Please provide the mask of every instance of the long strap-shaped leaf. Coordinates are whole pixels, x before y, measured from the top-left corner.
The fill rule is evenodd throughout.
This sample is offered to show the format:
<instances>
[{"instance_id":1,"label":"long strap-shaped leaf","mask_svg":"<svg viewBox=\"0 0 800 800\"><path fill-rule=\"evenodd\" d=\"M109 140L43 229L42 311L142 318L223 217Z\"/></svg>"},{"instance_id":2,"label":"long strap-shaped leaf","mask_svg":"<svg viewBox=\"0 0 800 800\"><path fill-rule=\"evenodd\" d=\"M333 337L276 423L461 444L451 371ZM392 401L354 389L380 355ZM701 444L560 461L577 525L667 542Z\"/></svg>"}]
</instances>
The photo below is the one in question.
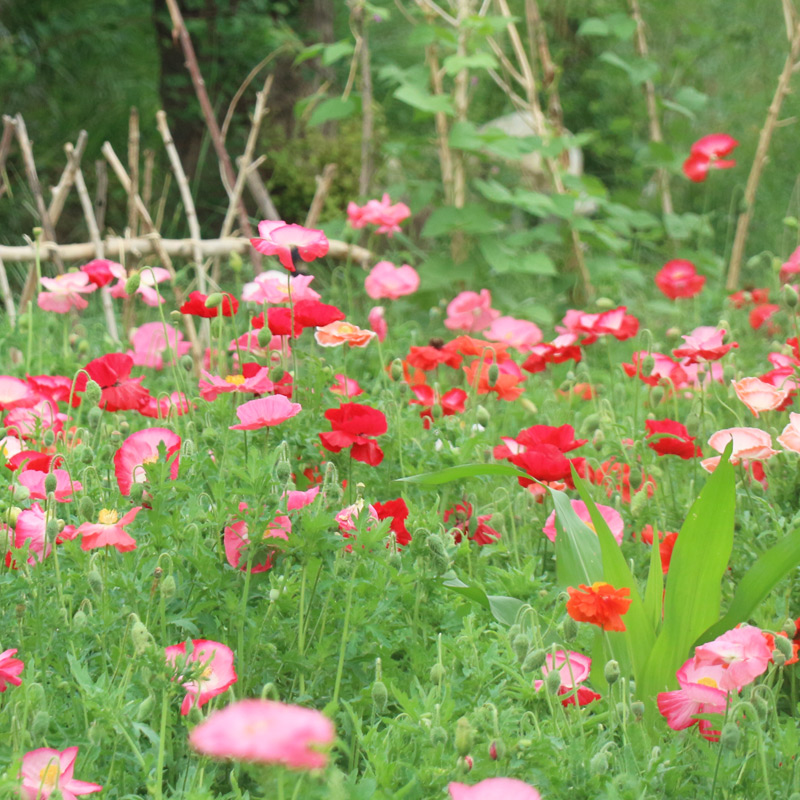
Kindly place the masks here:
<instances>
[{"instance_id":1,"label":"long strap-shaped leaf","mask_svg":"<svg viewBox=\"0 0 800 800\"><path fill-rule=\"evenodd\" d=\"M556 558L556 570L558 583L563 587L571 586L576 587L580 584L590 585L597 581L603 580L603 572L600 546L598 538L575 513L567 496L561 491L550 489L555 507L556 538L555 542Z\"/></svg>"},{"instance_id":2,"label":"long strap-shaped leaf","mask_svg":"<svg viewBox=\"0 0 800 800\"><path fill-rule=\"evenodd\" d=\"M413 483L425 486L435 486L470 477L494 475L520 477L530 479L530 475L510 465L502 464L466 464L426 473L396 479L396 481Z\"/></svg>"}]
</instances>

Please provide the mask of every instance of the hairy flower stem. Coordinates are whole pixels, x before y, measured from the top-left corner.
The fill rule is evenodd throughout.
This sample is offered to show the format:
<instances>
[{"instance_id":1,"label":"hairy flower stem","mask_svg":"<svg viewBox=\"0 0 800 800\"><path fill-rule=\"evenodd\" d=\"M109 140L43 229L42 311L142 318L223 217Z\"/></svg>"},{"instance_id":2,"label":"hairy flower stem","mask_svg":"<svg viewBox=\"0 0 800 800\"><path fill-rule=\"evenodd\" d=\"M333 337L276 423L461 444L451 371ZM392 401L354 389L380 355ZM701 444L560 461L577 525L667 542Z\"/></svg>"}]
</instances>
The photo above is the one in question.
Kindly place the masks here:
<instances>
[{"instance_id":1,"label":"hairy flower stem","mask_svg":"<svg viewBox=\"0 0 800 800\"><path fill-rule=\"evenodd\" d=\"M164 690L162 697L161 717L160 721L159 742L156 771L156 783L154 793L155 800L162 800L163 796L163 778L166 750L167 721L169 706L169 690Z\"/></svg>"},{"instance_id":2,"label":"hairy flower stem","mask_svg":"<svg viewBox=\"0 0 800 800\"><path fill-rule=\"evenodd\" d=\"M333 696L333 702L334 706L338 705L338 701L344 664L346 649L348 641L350 619L352 604L352 598L355 581L355 577L359 566L359 562L356 557L348 582L346 604L341 643Z\"/></svg>"},{"instance_id":3,"label":"hairy flower stem","mask_svg":"<svg viewBox=\"0 0 800 800\"><path fill-rule=\"evenodd\" d=\"M304 654L305 644L305 627L306 621L304 612L305 608L305 597L307 570L307 565L304 563L301 571L298 627L298 652L301 665ZM305 694L305 675L301 666L299 678L301 694Z\"/></svg>"}]
</instances>

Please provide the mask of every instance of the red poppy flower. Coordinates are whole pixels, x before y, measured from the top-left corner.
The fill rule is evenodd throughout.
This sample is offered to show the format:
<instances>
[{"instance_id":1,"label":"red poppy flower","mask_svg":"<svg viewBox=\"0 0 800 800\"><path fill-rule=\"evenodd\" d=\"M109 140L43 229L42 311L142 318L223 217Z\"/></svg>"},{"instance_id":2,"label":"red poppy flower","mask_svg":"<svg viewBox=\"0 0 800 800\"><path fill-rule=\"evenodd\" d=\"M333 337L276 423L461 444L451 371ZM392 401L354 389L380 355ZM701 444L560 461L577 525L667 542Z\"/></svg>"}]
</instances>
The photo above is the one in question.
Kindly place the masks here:
<instances>
[{"instance_id":1,"label":"red poppy flower","mask_svg":"<svg viewBox=\"0 0 800 800\"><path fill-rule=\"evenodd\" d=\"M284 307L272 307L267 310L267 324L270 331L274 336L292 336L292 312L290 308ZM253 329L262 329L264 326L264 315L263 312L252 318L251 322ZM298 336L302 333L304 328L302 324L295 315L294 320L294 335Z\"/></svg>"},{"instance_id":2,"label":"red poppy flower","mask_svg":"<svg viewBox=\"0 0 800 800\"><path fill-rule=\"evenodd\" d=\"M688 260L676 259L666 263L660 271L656 274L655 281L659 289L670 299L687 298L693 297L701 292L706 280L705 276L698 274L694 264Z\"/></svg>"},{"instance_id":3,"label":"red poppy flower","mask_svg":"<svg viewBox=\"0 0 800 800\"><path fill-rule=\"evenodd\" d=\"M491 544L501 537L500 533L488 525L492 515L488 514L475 517L473 513L473 506L468 502L464 501L445 511L443 520L453 526L455 544L460 543L462 537L466 536L480 546Z\"/></svg>"},{"instance_id":4,"label":"red poppy flower","mask_svg":"<svg viewBox=\"0 0 800 800\"><path fill-rule=\"evenodd\" d=\"M647 430L646 439L648 446L660 456L671 454L687 460L701 455L701 448L695 444L696 438L689 435L685 426L677 421L667 419L665 420L645 420Z\"/></svg>"},{"instance_id":5,"label":"red poppy flower","mask_svg":"<svg viewBox=\"0 0 800 800\"><path fill-rule=\"evenodd\" d=\"M351 458L375 466L379 465L383 459L383 452L374 439L368 438L385 434L387 430L386 416L379 410L368 406L356 403L344 403L340 407L328 409L323 416L331 423L332 431L318 434L324 448L336 454L345 448L351 447Z\"/></svg>"},{"instance_id":6,"label":"red poppy flower","mask_svg":"<svg viewBox=\"0 0 800 800\"><path fill-rule=\"evenodd\" d=\"M626 613L632 601L629 597L630 589L626 588L617 589L605 582L594 582L591 587L581 584L577 590L572 587L568 587L569 599L566 605L567 612L573 619L579 622L588 622L598 626L606 631L626 631L625 625L621 617Z\"/></svg>"},{"instance_id":7,"label":"red poppy flower","mask_svg":"<svg viewBox=\"0 0 800 800\"><path fill-rule=\"evenodd\" d=\"M577 344L578 336L574 333L567 333L559 336L550 343L541 343L533 346L521 368L531 373L544 371L548 363L563 363L570 359L580 363L582 356L582 351Z\"/></svg>"},{"instance_id":8,"label":"red poppy flower","mask_svg":"<svg viewBox=\"0 0 800 800\"><path fill-rule=\"evenodd\" d=\"M589 481L596 485L605 486L609 498L616 490L620 495L622 502L627 503L631 502L632 496L646 490L648 498L653 496L656 484L652 476L640 471L641 481L637 490L633 490L630 479L631 473L631 465L616 461L612 458L602 463L594 470L590 470Z\"/></svg>"},{"instance_id":9,"label":"red poppy flower","mask_svg":"<svg viewBox=\"0 0 800 800\"><path fill-rule=\"evenodd\" d=\"M779 327L772 321L772 317L780 310L780 306L776 304L769 304L767 303L758 305L750 311L749 322L752 329L757 330L766 324L766 331L769 335L773 335L779 331Z\"/></svg>"},{"instance_id":10,"label":"red poppy flower","mask_svg":"<svg viewBox=\"0 0 800 800\"><path fill-rule=\"evenodd\" d=\"M689 156L683 164L683 173L694 182L704 182L710 169L726 169L736 166L736 160L721 160L730 153L739 145L738 141L726 134L712 134L704 137L694 143L691 148Z\"/></svg>"},{"instance_id":11,"label":"red poppy flower","mask_svg":"<svg viewBox=\"0 0 800 800\"><path fill-rule=\"evenodd\" d=\"M443 415L448 416L464 413L467 394L463 389L457 388L451 389L443 395L439 396L435 390L426 384L420 384L410 387L416 398L409 403L425 406L419 415L423 418L424 427L429 430L433 416L433 406L438 405Z\"/></svg>"},{"instance_id":12,"label":"red poppy flower","mask_svg":"<svg viewBox=\"0 0 800 800\"><path fill-rule=\"evenodd\" d=\"M323 303L312 299L298 300L294 305L294 311L295 321L304 327L323 327L338 321L345 320L345 314L339 308L334 305Z\"/></svg>"},{"instance_id":13,"label":"red poppy flower","mask_svg":"<svg viewBox=\"0 0 800 800\"><path fill-rule=\"evenodd\" d=\"M426 372L434 370L441 364L445 364L455 369L460 368L462 361L462 356L458 352L433 345L426 346L414 346L409 349L409 353L406 359L406 363L410 366L420 369Z\"/></svg>"},{"instance_id":14,"label":"red poppy flower","mask_svg":"<svg viewBox=\"0 0 800 800\"><path fill-rule=\"evenodd\" d=\"M513 362L498 363L499 373L495 382L491 385L488 378L491 365L487 360L475 360L468 366L463 367L469 386L477 386L477 394L487 394L493 391L501 400L512 401L518 399L525 390L519 385L524 379L519 372L519 367ZM514 372L507 372L503 370L508 363L512 365Z\"/></svg>"},{"instance_id":15,"label":"red poppy flower","mask_svg":"<svg viewBox=\"0 0 800 800\"><path fill-rule=\"evenodd\" d=\"M215 318L219 315L220 307L222 310L222 315L226 317L232 317L237 313L239 305L238 301L234 296L229 293L224 293L221 305L210 308L205 305L209 295L202 294L198 291L192 291L187 300L179 309L181 313L204 318Z\"/></svg>"},{"instance_id":16,"label":"red poppy flower","mask_svg":"<svg viewBox=\"0 0 800 800\"><path fill-rule=\"evenodd\" d=\"M638 332L639 322L635 316L627 314L625 305L599 314L594 314L572 309L566 312L563 322L564 329L561 331L585 335L580 345L588 345L594 343L601 335L611 335L620 341L632 338Z\"/></svg>"},{"instance_id":17,"label":"red poppy flower","mask_svg":"<svg viewBox=\"0 0 800 800\"><path fill-rule=\"evenodd\" d=\"M390 530L394 532L396 541L398 545L404 546L410 543L412 538L406 527L405 523L409 513L407 505L403 498L399 498L383 502L374 502L373 505L379 520L391 519Z\"/></svg>"},{"instance_id":18,"label":"red poppy flower","mask_svg":"<svg viewBox=\"0 0 800 800\"><path fill-rule=\"evenodd\" d=\"M142 386L143 376L131 378L130 373L134 363L130 355L120 353L110 353L88 363L84 368L91 379L98 383L102 390L99 407L111 412L123 410L136 410L149 399L149 391ZM75 383L76 393L85 391L88 379L84 373L80 373Z\"/></svg>"}]
</instances>

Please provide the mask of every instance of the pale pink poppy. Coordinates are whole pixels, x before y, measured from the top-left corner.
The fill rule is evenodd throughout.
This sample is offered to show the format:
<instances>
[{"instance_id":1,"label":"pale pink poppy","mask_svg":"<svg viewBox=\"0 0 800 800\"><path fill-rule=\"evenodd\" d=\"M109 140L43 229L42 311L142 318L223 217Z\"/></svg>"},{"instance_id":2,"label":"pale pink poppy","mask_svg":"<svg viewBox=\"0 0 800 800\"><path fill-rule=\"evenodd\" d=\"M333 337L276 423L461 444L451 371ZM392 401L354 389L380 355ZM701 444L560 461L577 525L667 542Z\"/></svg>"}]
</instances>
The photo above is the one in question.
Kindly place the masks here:
<instances>
[{"instance_id":1,"label":"pale pink poppy","mask_svg":"<svg viewBox=\"0 0 800 800\"><path fill-rule=\"evenodd\" d=\"M719 430L709 438L708 444L719 453L723 453L728 442L733 440L733 447L730 462L735 465L744 462L769 459L778 452L772 448L772 441L769 433L756 428L742 427ZM714 457L701 460L701 464L708 472L713 472L719 462L719 457Z\"/></svg>"},{"instance_id":2,"label":"pale pink poppy","mask_svg":"<svg viewBox=\"0 0 800 800\"><path fill-rule=\"evenodd\" d=\"M248 369L247 374L229 375L224 378L210 374L206 371L202 371L199 383L201 398L212 403L220 394L233 392L259 394L265 394L273 391L275 385L269 378L269 367L260 367L256 369Z\"/></svg>"},{"instance_id":3,"label":"pale pink poppy","mask_svg":"<svg viewBox=\"0 0 800 800\"><path fill-rule=\"evenodd\" d=\"M21 770L22 792L26 800L47 800L56 789L63 800L76 800L76 797L102 791L101 785L78 780L73 777L75 762L79 748L76 746L60 751L50 748L39 748L28 752L23 756Z\"/></svg>"},{"instance_id":4,"label":"pale pink poppy","mask_svg":"<svg viewBox=\"0 0 800 800\"><path fill-rule=\"evenodd\" d=\"M396 268L393 263L386 261L380 261L374 266L365 280L365 289L370 298L375 299L385 298L395 300L403 296L411 295L418 290L420 282L419 274L414 268L406 264Z\"/></svg>"},{"instance_id":5,"label":"pale pink poppy","mask_svg":"<svg viewBox=\"0 0 800 800\"><path fill-rule=\"evenodd\" d=\"M128 437L114 455L114 468L120 492L125 496L130 495L132 484L146 481L146 473L143 465L156 462L159 457L159 445L163 444L166 450L166 459L170 466L170 479L174 481L178 477L181 440L180 436L168 429L160 427L154 427L135 432Z\"/></svg>"},{"instance_id":6,"label":"pale pink poppy","mask_svg":"<svg viewBox=\"0 0 800 800\"><path fill-rule=\"evenodd\" d=\"M156 289L156 285L164 282L170 279L170 273L166 269L159 267L144 267L139 271L140 282L136 292L148 306L154 307L166 301ZM121 278L110 290L112 297L124 299L129 297L125 289L127 278Z\"/></svg>"},{"instance_id":7,"label":"pale pink poppy","mask_svg":"<svg viewBox=\"0 0 800 800\"><path fill-rule=\"evenodd\" d=\"M251 545L257 548L252 560L250 573L258 573L266 571L272 567L272 557L267 540L273 538L288 540L292 527L291 520L286 515L278 515L270 523L264 532L260 541L251 541L245 520L239 520L225 527L223 539L227 562L233 567L243 571L247 569L248 557L247 550Z\"/></svg>"},{"instance_id":8,"label":"pale pink poppy","mask_svg":"<svg viewBox=\"0 0 800 800\"><path fill-rule=\"evenodd\" d=\"M128 552L136 549L137 545L135 540L124 530L125 526L133 521L142 507L138 506L131 509L121 517L116 510L103 508L99 513L97 523L85 522L76 528L75 535L82 535L81 548L85 551L102 547L113 546L120 552Z\"/></svg>"},{"instance_id":9,"label":"pale pink poppy","mask_svg":"<svg viewBox=\"0 0 800 800\"><path fill-rule=\"evenodd\" d=\"M14 531L13 543L15 548L22 549L27 542L29 546L29 556L26 562L32 566L41 562L50 554L52 548L46 537L46 519L44 510L38 503L34 503L29 509L25 509L19 514Z\"/></svg>"},{"instance_id":10,"label":"pale pink poppy","mask_svg":"<svg viewBox=\"0 0 800 800\"><path fill-rule=\"evenodd\" d=\"M384 193L381 200L373 199L369 201L362 207L351 201L347 207L348 220L354 229L359 229L371 224L378 226L376 233L386 233L390 237L401 230L399 223L409 217L411 212L408 206L404 203L400 202L392 205L389 193Z\"/></svg>"},{"instance_id":11,"label":"pale pink poppy","mask_svg":"<svg viewBox=\"0 0 800 800\"><path fill-rule=\"evenodd\" d=\"M540 343L543 337L540 329L535 323L506 316L502 316L493 320L489 328L484 333L484 337L490 341L503 343L522 352L529 352L533 346Z\"/></svg>"},{"instance_id":12,"label":"pale pink poppy","mask_svg":"<svg viewBox=\"0 0 800 800\"><path fill-rule=\"evenodd\" d=\"M618 544L622 543L624 536L624 523L620 514L614 508L601 504L596 504L598 510L605 521ZM591 517L585 503L579 500L570 500L573 511L591 530L595 530ZM556 534L555 520L556 514L554 509L547 518L543 531L551 542L555 542Z\"/></svg>"},{"instance_id":13,"label":"pale pink poppy","mask_svg":"<svg viewBox=\"0 0 800 800\"><path fill-rule=\"evenodd\" d=\"M299 413L303 409L300 404L292 402L283 395L272 395L267 397L259 398L243 403L237 407L236 414L240 421L238 425L228 426L233 430L255 430L267 427L272 427L280 424Z\"/></svg>"},{"instance_id":14,"label":"pale pink poppy","mask_svg":"<svg viewBox=\"0 0 800 800\"><path fill-rule=\"evenodd\" d=\"M37 303L43 310L58 313L67 313L73 308L82 310L88 307L88 302L81 295L94 292L97 287L84 272L71 272L59 275L54 278L42 277L40 282L48 291L39 292Z\"/></svg>"},{"instance_id":15,"label":"pale pink poppy","mask_svg":"<svg viewBox=\"0 0 800 800\"><path fill-rule=\"evenodd\" d=\"M13 686L17 686L21 685L20 675L24 668L24 662L19 659L13 657L17 653L17 649L9 649L0 653L0 693L5 692L9 684Z\"/></svg>"},{"instance_id":16,"label":"pale pink poppy","mask_svg":"<svg viewBox=\"0 0 800 800\"><path fill-rule=\"evenodd\" d=\"M71 502L72 494L82 490L82 484L77 480L71 481L69 471L62 469L54 469L52 473L56 479L56 487L54 493L56 502ZM26 470L17 475L17 482L29 489L31 499L46 499L45 481L48 473L37 470Z\"/></svg>"},{"instance_id":17,"label":"pale pink poppy","mask_svg":"<svg viewBox=\"0 0 800 800\"><path fill-rule=\"evenodd\" d=\"M64 422L67 418L66 414L59 412L57 404L47 398L40 398L34 406L22 408L18 407L11 410L4 420L4 424L7 429L21 438L33 438L42 434L47 430L51 430L57 435L63 431Z\"/></svg>"},{"instance_id":18,"label":"pale pink poppy","mask_svg":"<svg viewBox=\"0 0 800 800\"><path fill-rule=\"evenodd\" d=\"M9 410L18 407L28 407L34 405L37 401L37 395L28 384L18 378L6 375L0 376L0 409L4 409Z\"/></svg>"},{"instance_id":19,"label":"pale pink poppy","mask_svg":"<svg viewBox=\"0 0 800 800\"><path fill-rule=\"evenodd\" d=\"M388 331L388 326L385 319L383 306L375 306L369 310L368 319L369 328L376 334L379 342L385 341Z\"/></svg>"},{"instance_id":20,"label":"pale pink poppy","mask_svg":"<svg viewBox=\"0 0 800 800\"><path fill-rule=\"evenodd\" d=\"M777 438L777 440L785 450L791 451L796 453L800 453L800 413L790 412L790 422L785 427L782 432Z\"/></svg>"},{"instance_id":21,"label":"pale pink poppy","mask_svg":"<svg viewBox=\"0 0 800 800\"><path fill-rule=\"evenodd\" d=\"M541 800L541 795L535 788L524 782L513 778L498 777L485 779L474 785L468 785L452 781L448 786L451 800Z\"/></svg>"},{"instance_id":22,"label":"pale pink poppy","mask_svg":"<svg viewBox=\"0 0 800 800\"><path fill-rule=\"evenodd\" d=\"M8 459L21 452L26 448L22 440L14 436L6 436L0 439L0 457Z\"/></svg>"},{"instance_id":23,"label":"pale pink poppy","mask_svg":"<svg viewBox=\"0 0 800 800\"><path fill-rule=\"evenodd\" d=\"M792 387L778 388L755 377L746 377L738 381L731 381L737 396L757 418L761 412L779 409L785 402L792 391Z\"/></svg>"},{"instance_id":24,"label":"pale pink poppy","mask_svg":"<svg viewBox=\"0 0 800 800\"><path fill-rule=\"evenodd\" d=\"M701 361L714 361L722 357L733 348L738 347L738 343L734 342L724 344L723 339L726 333L725 329L718 329L712 326L701 326L694 329L691 334L683 335L684 345L673 350L673 355L677 358L687 358L690 363Z\"/></svg>"},{"instance_id":25,"label":"pale pink poppy","mask_svg":"<svg viewBox=\"0 0 800 800\"><path fill-rule=\"evenodd\" d=\"M554 658L552 653L548 652L545 658L545 664L540 668L544 679L553 670L558 671L560 675L562 688L571 689L586 680L589 676L591 668L591 658L578 652L557 650ZM534 687L538 692L544 684L543 679L536 679L534 683Z\"/></svg>"},{"instance_id":26,"label":"pale pink poppy","mask_svg":"<svg viewBox=\"0 0 800 800\"><path fill-rule=\"evenodd\" d=\"M351 398L363 394L363 390L355 379L351 379L342 374L335 374L336 382L328 389L333 393L346 398Z\"/></svg>"},{"instance_id":27,"label":"pale pink poppy","mask_svg":"<svg viewBox=\"0 0 800 800\"><path fill-rule=\"evenodd\" d=\"M462 330L473 333L482 331L491 325L492 321L500 316L500 312L491 308L491 292L487 289L482 289L479 293L468 291L461 292L447 305L447 316L444 323L449 330Z\"/></svg>"},{"instance_id":28,"label":"pale pink poppy","mask_svg":"<svg viewBox=\"0 0 800 800\"><path fill-rule=\"evenodd\" d=\"M294 303L303 300L319 300L321 295L309 287L315 276L299 274L293 275L275 270L270 270L261 273L251 282L244 284L242 291L242 301L260 304L265 302L275 304L287 303L291 299Z\"/></svg>"},{"instance_id":29,"label":"pale pink poppy","mask_svg":"<svg viewBox=\"0 0 800 800\"><path fill-rule=\"evenodd\" d=\"M130 338L134 350L128 350L127 354L132 358L135 365L148 367L160 370L173 364L175 353L179 357L189 352L191 344L183 341L183 334L170 325L159 322L150 322L142 325L131 331ZM168 349L172 351L173 358L165 364L163 356Z\"/></svg>"},{"instance_id":30,"label":"pale pink poppy","mask_svg":"<svg viewBox=\"0 0 800 800\"><path fill-rule=\"evenodd\" d=\"M239 701L211 714L208 718L193 729L189 737L190 745L200 753L217 758L227 758L262 763L278 763L294 769L320 769L326 766L328 758L321 748L332 743L336 735L332 722L318 711L268 700L247 699Z\"/></svg>"},{"instance_id":31,"label":"pale pink poppy","mask_svg":"<svg viewBox=\"0 0 800 800\"><path fill-rule=\"evenodd\" d=\"M719 636L711 642L698 646L695 650L694 667L699 669L705 666L723 668L718 684L722 690L738 691L766 671L772 658L772 648L761 630L755 626L742 625Z\"/></svg>"},{"instance_id":32,"label":"pale pink poppy","mask_svg":"<svg viewBox=\"0 0 800 800\"><path fill-rule=\"evenodd\" d=\"M234 655L232 650L224 644L212 640L196 639L192 641L193 648L190 654L186 656L186 642L164 648L167 663L173 667L177 666L179 658L187 668L199 664L202 669L201 675L196 679L183 682L183 688L187 690L180 709L182 715L187 716L192 707L200 708L212 698L226 691L238 679L234 667ZM183 675L178 675L176 680L182 681Z\"/></svg>"},{"instance_id":33,"label":"pale pink poppy","mask_svg":"<svg viewBox=\"0 0 800 800\"><path fill-rule=\"evenodd\" d=\"M294 260L300 257L305 263L326 255L329 249L329 243L323 231L314 229L310 229L294 224L288 224L283 221L263 220L258 225L259 237L250 239L252 245L257 251L266 255L277 255L281 264L291 272L295 272Z\"/></svg>"}]
</instances>

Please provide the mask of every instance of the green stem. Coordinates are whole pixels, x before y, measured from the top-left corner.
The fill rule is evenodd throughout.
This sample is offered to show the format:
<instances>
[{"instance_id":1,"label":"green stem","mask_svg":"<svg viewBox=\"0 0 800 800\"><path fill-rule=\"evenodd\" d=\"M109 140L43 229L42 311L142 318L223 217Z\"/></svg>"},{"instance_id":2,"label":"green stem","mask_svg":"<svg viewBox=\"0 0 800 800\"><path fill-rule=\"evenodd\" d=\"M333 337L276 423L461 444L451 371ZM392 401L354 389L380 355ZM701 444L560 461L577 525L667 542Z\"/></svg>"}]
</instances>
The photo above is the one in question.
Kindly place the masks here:
<instances>
[{"instance_id":1,"label":"green stem","mask_svg":"<svg viewBox=\"0 0 800 800\"><path fill-rule=\"evenodd\" d=\"M345 614L344 619L342 637L334 689L333 700L334 706L338 705L338 701L340 690L343 672L346 649L348 641L350 617L352 605L352 599L356 573L359 566L359 562L354 552L354 565L348 583Z\"/></svg>"},{"instance_id":2,"label":"green stem","mask_svg":"<svg viewBox=\"0 0 800 800\"><path fill-rule=\"evenodd\" d=\"M169 693L165 690L162 696L162 702L160 726L159 741L159 746L157 758L155 794L155 800L162 800L163 796L163 777L166 749L166 743L167 721L169 706Z\"/></svg>"}]
</instances>

